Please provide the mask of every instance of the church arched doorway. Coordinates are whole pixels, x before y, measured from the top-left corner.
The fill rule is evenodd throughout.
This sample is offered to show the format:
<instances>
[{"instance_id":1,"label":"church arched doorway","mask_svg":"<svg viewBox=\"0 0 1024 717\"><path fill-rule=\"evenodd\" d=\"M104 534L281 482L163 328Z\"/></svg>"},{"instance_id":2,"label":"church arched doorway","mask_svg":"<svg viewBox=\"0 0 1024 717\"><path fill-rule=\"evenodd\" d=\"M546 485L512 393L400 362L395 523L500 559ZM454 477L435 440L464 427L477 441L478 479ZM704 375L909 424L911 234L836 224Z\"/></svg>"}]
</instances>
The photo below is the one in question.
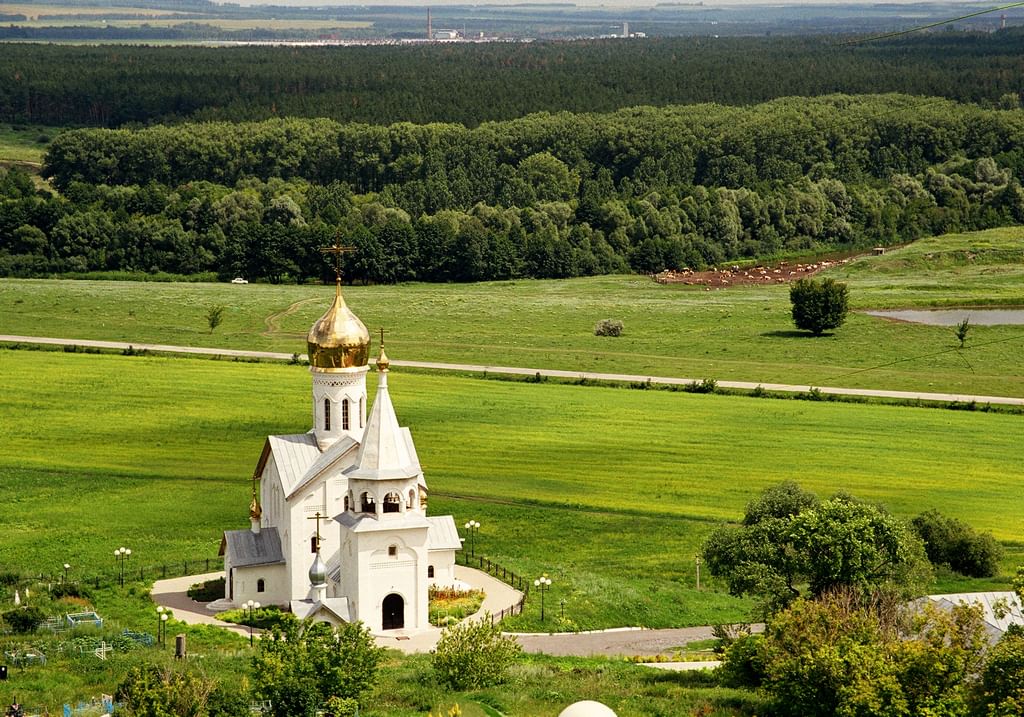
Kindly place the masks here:
<instances>
[{"instance_id":1,"label":"church arched doorway","mask_svg":"<svg viewBox=\"0 0 1024 717\"><path fill-rule=\"evenodd\" d=\"M394 594L390 594L384 598L382 609L382 628L385 630L396 629L400 629L404 627L404 600L400 595Z\"/></svg>"}]
</instances>

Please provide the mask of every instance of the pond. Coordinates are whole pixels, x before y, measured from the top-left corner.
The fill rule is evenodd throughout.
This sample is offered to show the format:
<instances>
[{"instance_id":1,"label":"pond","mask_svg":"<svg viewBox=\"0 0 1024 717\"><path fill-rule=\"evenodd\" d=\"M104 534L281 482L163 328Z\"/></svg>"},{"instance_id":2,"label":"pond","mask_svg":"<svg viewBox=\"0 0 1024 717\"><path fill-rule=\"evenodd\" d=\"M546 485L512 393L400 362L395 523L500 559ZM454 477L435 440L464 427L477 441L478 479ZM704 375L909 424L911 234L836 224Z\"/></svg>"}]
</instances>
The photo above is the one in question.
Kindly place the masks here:
<instances>
[{"instance_id":1,"label":"pond","mask_svg":"<svg viewBox=\"0 0 1024 717\"><path fill-rule=\"evenodd\" d=\"M863 312L869 315L902 321L937 326L955 326L967 318L970 324L987 326L1000 325L1024 325L1024 309L1019 308L1007 309L960 309L912 310L880 310Z\"/></svg>"}]
</instances>

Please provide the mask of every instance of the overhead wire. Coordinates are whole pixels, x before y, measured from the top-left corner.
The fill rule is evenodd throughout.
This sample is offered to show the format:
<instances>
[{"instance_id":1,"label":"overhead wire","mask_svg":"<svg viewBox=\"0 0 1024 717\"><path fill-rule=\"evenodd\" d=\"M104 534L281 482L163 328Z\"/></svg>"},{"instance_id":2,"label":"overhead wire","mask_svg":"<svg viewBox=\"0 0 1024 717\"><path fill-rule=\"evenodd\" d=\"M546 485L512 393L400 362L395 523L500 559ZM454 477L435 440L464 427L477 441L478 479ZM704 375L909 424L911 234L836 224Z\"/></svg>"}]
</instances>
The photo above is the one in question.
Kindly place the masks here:
<instances>
[{"instance_id":1,"label":"overhead wire","mask_svg":"<svg viewBox=\"0 0 1024 717\"><path fill-rule=\"evenodd\" d=\"M1024 6L1024 2L1017 2L974 12L906 29L863 38L852 39L837 44L841 45L853 45L898 37L949 24L955 22L995 12Z\"/></svg>"}]
</instances>

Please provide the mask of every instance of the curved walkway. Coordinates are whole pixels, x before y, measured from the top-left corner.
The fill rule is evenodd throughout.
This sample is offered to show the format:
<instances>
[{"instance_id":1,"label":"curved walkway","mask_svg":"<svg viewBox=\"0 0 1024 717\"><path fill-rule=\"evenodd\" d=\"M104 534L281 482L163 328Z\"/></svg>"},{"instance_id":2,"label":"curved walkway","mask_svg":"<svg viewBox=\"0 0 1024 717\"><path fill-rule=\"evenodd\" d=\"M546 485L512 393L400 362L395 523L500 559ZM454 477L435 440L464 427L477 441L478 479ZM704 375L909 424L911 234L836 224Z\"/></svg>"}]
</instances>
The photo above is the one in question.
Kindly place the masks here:
<instances>
[{"instance_id":1,"label":"curved walkway","mask_svg":"<svg viewBox=\"0 0 1024 717\"><path fill-rule=\"evenodd\" d=\"M206 609L207 603L196 602L187 595L188 588L193 584L224 577L223 571L156 581L150 594L155 603L171 609L175 618L187 624L201 624L217 626L245 636L249 636L249 628L219 620ZM455 565L455 577L475 588L485 590L485 599L479 611L466 619L479 619L486 613L496 614L518 603L523 594L505 583L479 570ZM407 652L426 652L435 648L442 629L431 626L420 630L396 630L374 636L379 645Z\"/></svg>"},{"instance_id":2,"label":"curved walkway","mask_svg":"<svg viewBox=\"0 0 1024 717\"><path fill-rule=\"evenodd\" d=\"M591 380L621 382L647 382L670 385L688 385L698 380L690 378L670 377L513 367L393 360L391 366L463 372L529 376L540 376L574 380L582 378ZM278 360L287 361L293 359L293 354L203 347L187 347L158 344L8 335L0 335L0 342L52 345L71 345L112 350L136 349L156 352ZM824 394L925 401L1013 405L1024 406L1024 397L993 396L817 386L817 390ZM799 385L720 380L716 384L723 388L753 390L760 387L767 391L791 393L806 393L813 387L807 385Z\"/></svg>"},{"instance_id":3,"label":"curved walkway","mask_svg":"<svg viewBox=\"0 0 1024 717\"><path fill-rule=\"evenodd\" d=\"M665 629L626 628L580 633L524 634L512 633L526 652L563 656L652 656L672 653L684 648L686 643L713 638L711 626ZM219 620L206 610L206 604L193 601L187 594L188 587L196 583L223 577L223 571L157 581L151 592L154 603L171 609L175 618L188 624L201 624L217 626L248 637L249 628ZM456 577L474 587L485 590L486 596L480 611L466 619L478 619L486 613L494 614L515 605L523 597L520 592L484 572L463 566L456 566ZM408 653L427 652L435 648L441 633L441 628L431 627L421 630L399 630L375 635L376 642L382 646ZM656 663L652 665L664 669L706 669L716 665L711 662L692 663Z\"/></svg>"}]
</instances>

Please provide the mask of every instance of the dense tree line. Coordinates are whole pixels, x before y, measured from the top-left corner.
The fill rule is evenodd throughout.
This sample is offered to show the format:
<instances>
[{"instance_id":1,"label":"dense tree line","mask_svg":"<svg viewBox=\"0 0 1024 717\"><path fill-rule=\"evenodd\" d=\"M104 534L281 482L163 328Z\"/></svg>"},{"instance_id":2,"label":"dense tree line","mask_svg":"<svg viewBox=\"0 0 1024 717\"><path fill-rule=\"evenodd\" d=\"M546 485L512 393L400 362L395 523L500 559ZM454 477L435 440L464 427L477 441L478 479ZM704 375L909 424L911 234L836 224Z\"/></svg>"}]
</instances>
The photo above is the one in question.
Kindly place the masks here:
<instances>
[{"instance_id":1,"label":"dense tree line","mask_svg":"<svg viewBox=\"0 0 1024 717\"><path fill-rule=\"evenodd\" d=\"M326 117L355 122L458 122L469 126L541 111L606 112L629 106L713 102L744 105L783 96L813 96L830 92L863 93L899 92L996 103L1005 95L1018 96L1024 89L1024 32L1012 30L991 34L944 33L860 46L840 46L831 38L805 37L765 38L666 38L632 42L602 41L558 43L309 48L247 47L240 48L85 46L9 44L0 56L0 121L40 124L106 126L187 119L257 120L280 116Z\"/></svg>"},{"instance_id":2,"label":"dense tree line","mask_svg":"<svg viewBox=\"0 0 1024 717\"><path fill-rule=\"evenodd\" d=\"M327 120L278 120L252 124L195 124L137 130L78 130L57 137L44 163L61 195L39 194L26 176L10 171L0 183L0 273L10 275L117 270L236 275L280 281L320 277L325 269L318 249L341 231L361 250L348 259L347 275L370 282L476 280L522 276L555 277L713 265L736 259L812 249L864 247L947 231L985 228L1024 221L1023 114L905 96L782 100L751 108L707 106L633 109L605 115L540 115L468 129L457 125L343 125Z\"/></svg>"}]
</instances>

